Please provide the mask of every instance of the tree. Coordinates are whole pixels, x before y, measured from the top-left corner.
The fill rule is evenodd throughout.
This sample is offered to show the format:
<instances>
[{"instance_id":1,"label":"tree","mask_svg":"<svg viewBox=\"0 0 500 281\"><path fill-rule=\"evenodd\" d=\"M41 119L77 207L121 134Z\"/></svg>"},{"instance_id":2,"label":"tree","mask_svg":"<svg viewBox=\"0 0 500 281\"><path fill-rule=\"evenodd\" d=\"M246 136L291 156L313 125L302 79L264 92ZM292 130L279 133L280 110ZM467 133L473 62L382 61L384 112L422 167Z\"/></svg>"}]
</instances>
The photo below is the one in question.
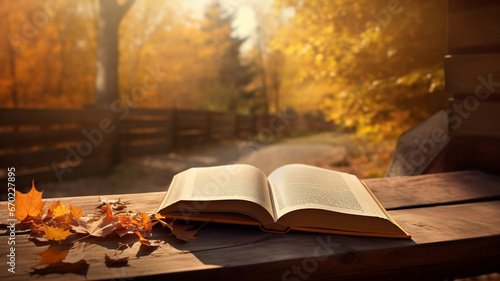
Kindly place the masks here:
<instances>
[{"instance_id":1,"label":"tree","mask_svg":"<svg viewBox=\"0 0 500 281\"><path fill-rule=\"evenodd\" d=\"M226 111L237 111L238 109L245 100L245 86L252 81L254 75L251 64L243 64L240 55L240 50L241 44L247 39L242 39L231 36L232 30L231 23L233 19L233 15L224 15L219 5L215 2L208 6L202 26L202 30L206 35L205 45L209 48L215 48L214 61L217 65L215 67L218 74L216 84L212 88L212 97L217 97L211 100L211 106L215 109Z\"/></svg>"},{"instance_id":2,"label":"tree","mask_svg":"<svg viewBox=\"0 0 500 281\"><path fill-rule=\"evenodd\" d=\"M118 34L120 22L130 7L134 2L134 0L127 0L121 5L115 0L99 0L99 7L98 34L98 43L95 82L95 106L101 108L109 108L113 102L119 100L118 83L118 60L119 56L118 47L119 39Z\"/></svg>"},{"instance_id":3,"label":"tree","mask_svg":"<svg viewBox=\"0 0 500 281\"><path fill-rule=\"evenodd\" d=\"M277 3L278 10L293 9L294 14L289 23L277 33L271 47L283 51L287 57L292 57L300 62L301 67L297 71L297 85L312 84L320 84L331 85L322 93L326 96L320 106L328 117L339 125L355 129L360 133L380 138L386 136L396 136L438 110L445 107L448 96L444 91L443 64L443 57L446 53L446 0L406 2L379 0L320 0L316 1L280 0Z\"/></svg>"}]
</instances>

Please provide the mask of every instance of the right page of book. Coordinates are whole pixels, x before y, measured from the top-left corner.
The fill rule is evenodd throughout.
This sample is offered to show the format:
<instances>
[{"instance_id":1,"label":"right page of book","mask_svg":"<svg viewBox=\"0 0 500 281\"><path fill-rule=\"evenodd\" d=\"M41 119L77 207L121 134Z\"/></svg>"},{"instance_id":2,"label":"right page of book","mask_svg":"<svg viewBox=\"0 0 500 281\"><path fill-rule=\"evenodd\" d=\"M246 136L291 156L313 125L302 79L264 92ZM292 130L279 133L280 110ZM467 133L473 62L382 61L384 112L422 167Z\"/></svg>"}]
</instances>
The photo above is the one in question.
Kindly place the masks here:
<instances>
[{"instance_id":1,"label":"right page of book","mask_svg":"<svg viewBox=\"0 0 500 281\"><path fill-rule=\"evenodd\" d=\"M386 218L386 214L381 209L357 177L346 173L333 171L306 165L296 164L291 164L279 168L274 171L267 177L270 184L276 215L280 217L285 214L292 211L308 208L326 210L349 214Z\"/></svg>"}]
</instances>

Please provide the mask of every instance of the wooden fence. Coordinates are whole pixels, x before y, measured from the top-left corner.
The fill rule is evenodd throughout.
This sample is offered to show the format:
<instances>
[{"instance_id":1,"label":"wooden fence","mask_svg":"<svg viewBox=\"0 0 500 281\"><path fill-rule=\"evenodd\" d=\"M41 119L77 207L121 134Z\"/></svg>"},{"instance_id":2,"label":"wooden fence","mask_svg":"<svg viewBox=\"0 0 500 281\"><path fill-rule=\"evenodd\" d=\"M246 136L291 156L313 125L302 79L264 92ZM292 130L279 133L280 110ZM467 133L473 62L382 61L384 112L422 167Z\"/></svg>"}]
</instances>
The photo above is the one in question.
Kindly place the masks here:
<instances>
[{"instance_id":1,"label":"wooden fence","mask_svg":"<svg viewBox=\"0 0 500 281\"><path fill-rule=\"evenodd\" d=\"M16 181L24 186L33 179L45 181L61 180L105 172L124 157L166 152L179 147L227 139L249 139L260 133L266 137L286 134L299 130L324 130L333 128L331 124L317 121L308 121L287 116L268 116L240 115L233 113L171 109L125 109L119 112L100 109L83 109L79 110L61 109L0 109L0 178L6 179L8 167L16 167Z\"/></svg>"}]
</instances>

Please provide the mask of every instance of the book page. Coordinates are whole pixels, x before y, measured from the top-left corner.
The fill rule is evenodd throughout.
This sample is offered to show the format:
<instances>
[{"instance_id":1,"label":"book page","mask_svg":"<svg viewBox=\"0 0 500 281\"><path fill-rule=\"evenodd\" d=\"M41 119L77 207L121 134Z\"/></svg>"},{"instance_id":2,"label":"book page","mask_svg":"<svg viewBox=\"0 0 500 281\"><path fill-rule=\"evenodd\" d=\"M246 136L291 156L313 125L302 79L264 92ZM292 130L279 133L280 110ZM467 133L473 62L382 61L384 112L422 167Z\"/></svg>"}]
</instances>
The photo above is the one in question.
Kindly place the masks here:
<instances>
[{"instance_id":1,"label":"book page","mask_svg":"<svg viewBox=\"0 0 500 281\"><path fill-rule=\"evenodd\" d=\"M170 187L165 200L160 209L181 200L198 201L237 200L244 200L256 203L264 207L274 218L274 213L267 179L264 173L253 166L240 164L198 168L192 168L176 175Z\"/></svg>"},{"instance_id":2,"label":"book page","mask_svg":"<svg viewBox=\"0 0 500 281\"><path fill-rule=\"evenodd\" d=\"M386 217L369 193L359 180L354 176L349 174L305 165L294 164L280 167L269 175L268 180L270 184L277 216L280 217L289 212L300 209L318 209L327 210L350 214L380 217Z\"/></svg>"}]
</instances>

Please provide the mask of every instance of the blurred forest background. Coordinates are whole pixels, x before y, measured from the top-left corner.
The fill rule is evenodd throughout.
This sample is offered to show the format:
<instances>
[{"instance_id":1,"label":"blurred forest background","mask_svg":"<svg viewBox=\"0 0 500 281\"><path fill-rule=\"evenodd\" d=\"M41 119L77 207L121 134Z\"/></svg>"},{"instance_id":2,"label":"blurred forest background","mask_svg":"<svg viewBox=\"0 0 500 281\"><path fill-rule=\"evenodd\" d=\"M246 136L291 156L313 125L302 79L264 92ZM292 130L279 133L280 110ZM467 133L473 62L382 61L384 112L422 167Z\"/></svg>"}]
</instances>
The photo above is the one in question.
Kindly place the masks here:
<instances>
[{"instance_id":1,"label":"blurred forest background","mask_svg":"<svg viewBox=\"0 0 500 281\"><path fill-rule=\"evenodd\" d=\"M167 108L202 109L243 113L270 114L283 111L306 117L334 121L339 128L378 140L395 137L440 109L445 109L448 96L444 91L443 58L446 52L446 0L415 1L379 0L282 0L266 1L182 1L178 0L118 1L118 5L132 4L118 21L118 96L121 103L126 105L136 86L145 84L144 79L153 72L162 73L154 87L150 87L138 106L144 108ZM4 107L31 108L81 108L96 106L96 69L99 62L97 56L101 2L93 0L59 1L0 0L0 33L4 36L0 43L0 104ZM249 36L240 36L237 31L241 25L252 23ZM202 10L201 16L196 16L198 10Z\"/></svg>"}]
</instances>

